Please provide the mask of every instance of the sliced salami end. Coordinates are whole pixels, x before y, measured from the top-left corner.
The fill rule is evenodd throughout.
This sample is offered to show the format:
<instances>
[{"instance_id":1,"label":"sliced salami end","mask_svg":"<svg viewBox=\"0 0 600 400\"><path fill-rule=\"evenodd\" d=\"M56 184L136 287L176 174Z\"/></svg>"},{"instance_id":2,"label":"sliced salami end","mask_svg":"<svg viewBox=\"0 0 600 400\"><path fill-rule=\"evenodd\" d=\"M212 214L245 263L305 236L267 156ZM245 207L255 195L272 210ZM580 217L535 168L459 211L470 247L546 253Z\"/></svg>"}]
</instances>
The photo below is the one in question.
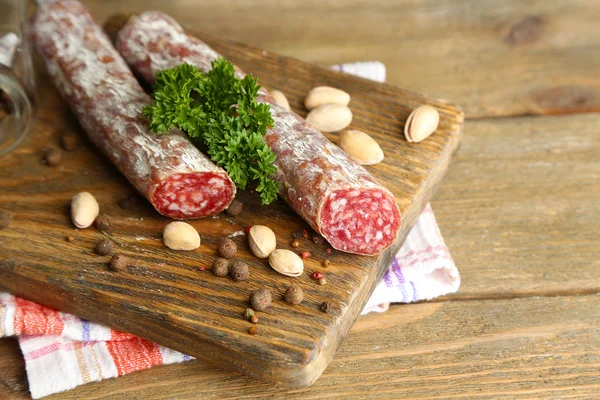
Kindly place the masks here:
<instances>
[{"instance_id":1,"label":"sliced salami end","mask_svg":"<svg viewBox=\"0 0 600 400\"><path fill-rule=\"evenodd\" d=\"M382 251L393 243L401 226L401 216L393 196L387 191L376 188L374 189L342 189L331 193L327 198L323 206L320 217L320 224L321 233L334 248L351 253L366 255L373 255Z\"/></svg>"},{"instance_id":2,"label":"sliced salami end","mask_svg":"<svg viewBox=\"0 0 600 400\"><path fill-rule=\"evenodd\" d=\"M226 174L222 173L208 172L204 173L190 173L173 175L163 181L153 194L152 203L161 214L174 219L199 218L216 214L224 210L231 202L235 193L235 187Z\"/></svg>"}]
</instances>

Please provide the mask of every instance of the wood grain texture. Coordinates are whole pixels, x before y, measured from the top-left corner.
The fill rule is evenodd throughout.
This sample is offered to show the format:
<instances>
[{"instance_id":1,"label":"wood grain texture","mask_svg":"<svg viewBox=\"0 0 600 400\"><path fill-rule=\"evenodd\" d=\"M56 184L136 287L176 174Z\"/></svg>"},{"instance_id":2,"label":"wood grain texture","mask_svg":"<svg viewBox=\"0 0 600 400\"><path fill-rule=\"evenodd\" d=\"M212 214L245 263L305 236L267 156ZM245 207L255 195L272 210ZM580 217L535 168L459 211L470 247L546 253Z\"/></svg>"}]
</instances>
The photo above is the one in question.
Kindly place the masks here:
<instances>
[{"instance_id":1,"label":"wood grain texture","mask_svg":"<svg viewBox=\"0 0 600 400\"><path fill-rule=\"evenodd\" d=\"M309 250L314 257L305 261L305 273L298 279L281 276L250 254L244 237L235 237L239 249L238 256L251 266L250 282L235 283L198 269L211 264L215 257L215 247L223 236L242 231L248 226L259 224L270 226L276 232L279 248L289 248L294 230L308 226L281 201L270 207L259 207L256 195L241 193L246 211L236 218L222 216L191 222L201 235L203 244L199 250L191 253L169 251L161 244L161 230L167 222L146 203L134 212L121 210L116 204L133 190L120 174L85 140L75 122L52 88L42 86L39 115L28 141L18 150L0 159L0 185L5 188L0 207L14 214L11 228L0 232L0 289L151 340L180 351L286 386L305 386L313 383L326 367L410 229L442 178L460 139L463 117L461 107L408 91L335 72L234 42L197 33L229 60L259 77L262 84L269 88L284 88L292 107L302 114L300 106L307 92L314 86L327 85L341 88L352 95L353 128L368 132L380 143L387 156L383 163L373 166L369 171L396 195L404 219L402 231L394 245L378 257L360 257L336 252L330 259L333 265L326 270L328 284L322 287L308 277L311 272L322 269L320 263L326 256L327 245L304 240L301 250ZM117 251L135 260L127 272L116 274L107 270L108 257L95 256L91 250L102 235L94 229L74 231L69 220L68 207L73 194L87 190L96 196L103 212L115 218L113 236L124 246ZM419 144L408 144L402 134L404 122L412 109L426 103L434 105L441 113L440 126L434 135ZM275 298L274 304L260 316L257 336L247 334L249 324L242 316L250 292L262 286L269 288ZM55 146L61 134L70 131L80 134L83 145L74 153L67 154L60 168L50 168L39 163L44 148ZM292 283L299 283L305 291L305 302L293 308L282 301L284 290ZM323 313L319 307L325 300L333 303L333 312ZM64 237L75 234L76 242L67 244Z\"/></svg>"},{"instance_id":2,"label":"wood grain texture","mask_svg":"<svg viewBox=\"0 0 600 400\"><path fill-rule=\"evenodd\" d=\"M600 299L596 294L591 296L514 299L487 301L462 301L394 306L385 314L360 317L353 327L334 360L318 382L310 388L291 390L262 383L239 374L216 368L200 360L183 364L157 367L150 370L79 387L67 393L48 397L48 399L241 399L252 398L321 399L466 399L544 399L563 398L594 399L600 391L598 369L600 364ZM0 362L0 367L8 366L10 376L18 377L23 369Z\"/></svg>"},{"instance_id":3,"label":"wood grain texture","mask_svg":"<svg viewBox=\"0 0 600 400\"><path fill-rule=\"evenodd\" d=\"M130 0L126 2L115 0L83 0L100 21L117 11L141 11L154 8L169 13L184 24L215 36L226 37L310 62L325 65L363 60L380 60L388 67L388 83L453 100L463 106L468 118L533 114L546 114L600 111L600 76L596 73L600 68L600 9L595 2L587 0L484 0L380 0L367 3L360 0L307 0L295 1L263 0L218 2L214 0Z\"/></svg>"},{"instance_id":4,"label":"wood grain texture","mask_svg":"<svg viewBox=\"0 0 600 400\"><path fill-rule=\"evenodd\" d=\"M595 293L600 292L600 157L599 113L575 116L537 117L467 121L465 128L465 139L448 175L432 203L439 220L441 230L461 273L461 290L449 298L496 298Z\"/></svg>"}]
</instances>

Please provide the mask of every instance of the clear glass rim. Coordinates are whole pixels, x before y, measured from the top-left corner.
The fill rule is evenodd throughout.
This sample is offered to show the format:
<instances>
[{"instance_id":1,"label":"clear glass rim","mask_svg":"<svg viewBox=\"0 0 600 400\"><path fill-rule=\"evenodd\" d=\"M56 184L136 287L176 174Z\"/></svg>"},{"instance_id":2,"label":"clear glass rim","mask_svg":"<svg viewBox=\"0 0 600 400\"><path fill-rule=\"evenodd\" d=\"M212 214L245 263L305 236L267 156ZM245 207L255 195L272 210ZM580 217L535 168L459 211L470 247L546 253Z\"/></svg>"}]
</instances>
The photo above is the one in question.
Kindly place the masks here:
<instances>
[{"instance_id":1,"label":"clear glass rim","mask_svg":"<svg viewBox=\"0 0 600 400\"><path fill-rule=\"evenodd\" d=\"M17 124L16 128L19 133L12 138L8 138L9 145L3 145L0 138L0 157L8 153L20 145L29 132L33 118L33 107L29 98L21 85L15 79L10 76L0 73L0 87L7 88L6 93L12 101L12 105L14 109L14 113L18 115L16 118Z\"/></svg>"}]
</instances>

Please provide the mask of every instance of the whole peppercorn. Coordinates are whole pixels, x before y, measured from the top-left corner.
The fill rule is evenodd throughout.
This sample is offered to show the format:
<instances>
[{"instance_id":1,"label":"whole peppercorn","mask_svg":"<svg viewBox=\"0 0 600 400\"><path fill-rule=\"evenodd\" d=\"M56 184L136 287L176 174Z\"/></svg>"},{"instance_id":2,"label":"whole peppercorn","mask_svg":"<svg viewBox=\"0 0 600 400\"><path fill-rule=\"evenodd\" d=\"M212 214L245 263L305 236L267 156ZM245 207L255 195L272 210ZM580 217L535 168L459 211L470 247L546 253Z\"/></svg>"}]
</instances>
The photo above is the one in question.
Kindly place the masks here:
<instances>
[{"instance_id":1,"label":"whole peppercorn","mask_svg":"<svg viewBox=\"0 0 600 400\"><path fill-rule=\"evenodd\" d=\"M74 241L75 239L75 237L71 235L70 235L66 237L66 241L70 243Z\"/></svg>"},{"instance_id":2,"label":"whole peppercorn","mask_svg":"<svg viewBox=\"0 0 600 400\"><path fill-rule=\"evenodd\" d=\"M121 271L125 269L128 264L128 260L125 256L121 255L113 255L110 261L110 268L114 271Z\"/></svg>"},{"instance_id":3,"label":"whole peppercorn","mask_svg":"<svg viewBox=\"0 0 600 400\"><path fill-rule=\"evenodd\" d=\"M237 251L237 246L234 241L229 238L225 238L221 240L221 241L218 248L218 254L222 257L228 259L234 257Z\"/></svg>"},{"instance_id":4,"label":"whole peppercorn","mask_svg":"<svg viewBox=\"0 0 600 400\"><path fill-rule=\"evenodd\" d=\"M62 153L60 150L56 149L51 149L46 152L45 156L45 160L47 165L53 167L59 165L62 159Z\"/></svg>"},{"instance_id":5,"label":"whole peppercorn","mask_svg":"<svg viewBox=\"0 0 600 400\"><path fill-rule=\"evenodd\" d=\"M320 307L321 311L322 311L326 313L330 313L333 309L333 307L331 303L329 302L323 302Z\"/></svg>"},{"instance_id":6,"label":"whole peppercorn","mask_svg":"<svg viewBox=\"0 0 600 400\"><path fill-rule=\"evenodd\" d=\"M226 213L231 216L235 216L240 214L243 210L243 206L242 202L237 199L234 199L226 210Z\"/></svg>"},{"instance_id":7,"label":"whole peppercorn","mask_svg":"<svg viewBox=\"0 0 600 400\"><path fill-rule=\"evenodd\" d=\"M324 278L320 278L318 281L320 285L326 285L327 283L326 279Z\"/></svg>"},{"instance_id":8,"label":"whole peppercorn","mask_svg":"<svg viewBox=\"0 0 600 400\"><path fill-rule=\"evenodd\" d=\"M61 138L61 144L64 150L68 151L72 151L76 148L77 144L77 138L75 135L71 134L64 134Z\"/></svg>"},{"instance_id":9,"label":"whole peppercorn","mask_svg":"<svg viewBox=\"0 0 600 400\"><path fill-rule=\"evenodd\" d=\"M324 240L322 236L316 233L313 233L312 236L312 241L316 244L324 243L323 242Z\"/></svg>"},{"instance_id":10,"label":"whole peppercorn","mask_svg":"<svg viewBox=\"0 0 600 400\"><path fill-rule=\"evenodd\" d=\"M307 251L303 251L302 253L301 251L301 257L304 259L311 257L311 253Z\"/></svg>"},{"instance_id":11,"label":"whole peppercorn","mask_svg":"<svg viewBox=\"0 0 600 400\"><path fill-rule=\"evenodd\" d=\"M332 252L332 249L330 248L329 247L326 251L326 252L329 256Z\"/></svg>"},{"instance_id":12,"label":"whole peppercorn","mask_svg":"<svg viewBox=\"0 0 600 400\"><path fill-rule=\"evenodd\" d=\"M303 237L302 232L302 230L297 230L293 233L293 237L296 239L302 238Z\"/></svg>"},{"instance_id":13,"label":"whole peppercorn","mask_svg":"<svg viewBox=\"0 0 600 400\"><path fill-rule=\"evenodd\" d=\"M325 269L326 268L330 266L330 260L326 260L328 259L322 261L322 265Z\"/></svg>"},{"instance_id":14,"label":"whole peppercorn","mask_svg":"<svg viewBox=\"0 0 600 400\"><path fill-rule=\"evenodd\" d=\"M254 324L253 326L252 326L248 329L248 333L251 335L255 335L256 334L257 328Z\"/></svg>"},{"instance_id":15,"label":"whole peppercorn","mask_svg":"<svg viewBox=\"0 0 600 400\"><path fill-rule=\"evenodd\" d=\"M261 311L269 307L272 301L272 297L270 291L264 288L262 288L252 292L250 295L249 301L252 308L257 311Z\"/></svg>"},{"instance_id":16,"label":"whole peppercorn","mask_svg":"<svg viewBox=\"0 0 600 400\"><path fill-rule=\"evenodd\" d=\"M290 304L296 305L301 303L303 299L303 289L296 285L289 286L286 290L284 297L285 301Z\"/></svg>"},{"instance_id":17,"label":"whole peppercorn","mask_svg":"<svg viewBox=\"0 0 600 400\"><path fill-rule=\"evenodd\" d=\"M95 247L95 251L98 255L102 255L104 256L113 254L113 247L111 242L107 239L103 239L99 241L98 241Z\"/></svg>"},{"instance_id":18,"label":"whole peppercorn","mask_svg":"<svg viewBox=\"0 0 600 400\"><path fill-rule=\"evenodd\" d=\"M101 214L103 215L98 216L95 221L95 226L100 230L105 232L110 231L112 223L112 222L109 216L105 214Z\"/></svg>"},{"instance_id":19,"label":"whole peppercorn","mask_svg":"<svg viewBox=\"0 0 600 400\"><path fill-rule=\"evenodd\" d=\"M251 323L256 324L259 322L259 318L255 315L252 315L249 320L250 320Z\"/></svg>"},{"instance_id":20,"label":"whole peppercorn","mask_svg":"<svg viewBox=\"0 0 600 400\"><path fill-rule=\"evenodd\" d=\"M248 266L245 262L241 261L235 261L229 270L229 274L234 281L244 281L248 280L249 276L249 270Z\"/></svg>"},{"instance_id":21,"label":"whole peppercorn","mask_svg":"<svg viewBox=\"0 0 600 400\"><path fill-rule=\"evenodd\" d=\"M254 311L250 308L246 308L244 312L244 317L245 319L250 320L251 317L254 316Z\"/></svg>"},{"instance_id":22,"label":"whole peppercorn","mask_svg":"<svg viewBox=\"0 0 600 400\"><path fill-rule=\"evenodd\" d=\"M135 195L131 195L127 197L120 200L118 204L122 208L126 210L132 209L137 204L138 200L138 199Z\"/></svg>"},{"instance_id":23,"label":"whole peppercorn","mask_svg":"<svg viewBox=\"0 0 600 400\"><path fill-rule=\"evenodd\" d=\"M228 260L224 258L217 258L213 263L212 267L212 271L215 276L222 277L227 276L229 272L229 260Z\"/></svg>"},{"instance_id":24,"label":"whole peppercorn","mask_svg":"<svg viewBox=\"0 0 600 400\"><path fill-rule=\"evenodd\" d=\"M294 248L298 248L300 244L300 242L296 239L291 242L291 246Z\"/></svg>"},{"instance_id":25,"label":"whole peppercorn","mask_svg":"<svg viewBox=\"0 0 600 400\"><path fill-rule=\"evenodd\" d=\"M0 229L4 229L9 227L12 217L11 214L5 211L0 210Z\"/></svg>"}]
</instances>

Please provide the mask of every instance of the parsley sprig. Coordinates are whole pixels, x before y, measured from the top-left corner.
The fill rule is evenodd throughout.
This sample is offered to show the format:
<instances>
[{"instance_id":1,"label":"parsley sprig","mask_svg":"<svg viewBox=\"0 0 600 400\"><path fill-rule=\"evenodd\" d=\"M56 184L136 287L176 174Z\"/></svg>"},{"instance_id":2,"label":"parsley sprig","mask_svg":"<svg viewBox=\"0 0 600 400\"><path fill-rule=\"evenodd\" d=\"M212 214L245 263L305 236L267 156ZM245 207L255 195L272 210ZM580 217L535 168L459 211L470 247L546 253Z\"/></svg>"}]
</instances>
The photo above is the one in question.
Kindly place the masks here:
<instances>
[{"instance_id":1,"label":"parsley sprig","mask_svg":"<svg viewBox=\"0 0 600 400\"><path fill-rule=\"evenodd\" d=\"M212 62L212 69L206 73L189 64L182 64L174 68L158 71L153 93L156 104L144 107L143 115L150 123L150 130L157 133L166 133L172 128L178 128L187 133L194 143L205 150L214 162L225 169L239 189L244 190L250 181L256 181L262 204L268 204L276 199L279 186L272 178L277 168L274 164L276 156L263 140L267 128L273 124L269 105L257 102L256 98L261 87L251 75L247 75L242 79L236 77L233 65L224 59L220 58Z\"/></svg>"}]
</instances>

